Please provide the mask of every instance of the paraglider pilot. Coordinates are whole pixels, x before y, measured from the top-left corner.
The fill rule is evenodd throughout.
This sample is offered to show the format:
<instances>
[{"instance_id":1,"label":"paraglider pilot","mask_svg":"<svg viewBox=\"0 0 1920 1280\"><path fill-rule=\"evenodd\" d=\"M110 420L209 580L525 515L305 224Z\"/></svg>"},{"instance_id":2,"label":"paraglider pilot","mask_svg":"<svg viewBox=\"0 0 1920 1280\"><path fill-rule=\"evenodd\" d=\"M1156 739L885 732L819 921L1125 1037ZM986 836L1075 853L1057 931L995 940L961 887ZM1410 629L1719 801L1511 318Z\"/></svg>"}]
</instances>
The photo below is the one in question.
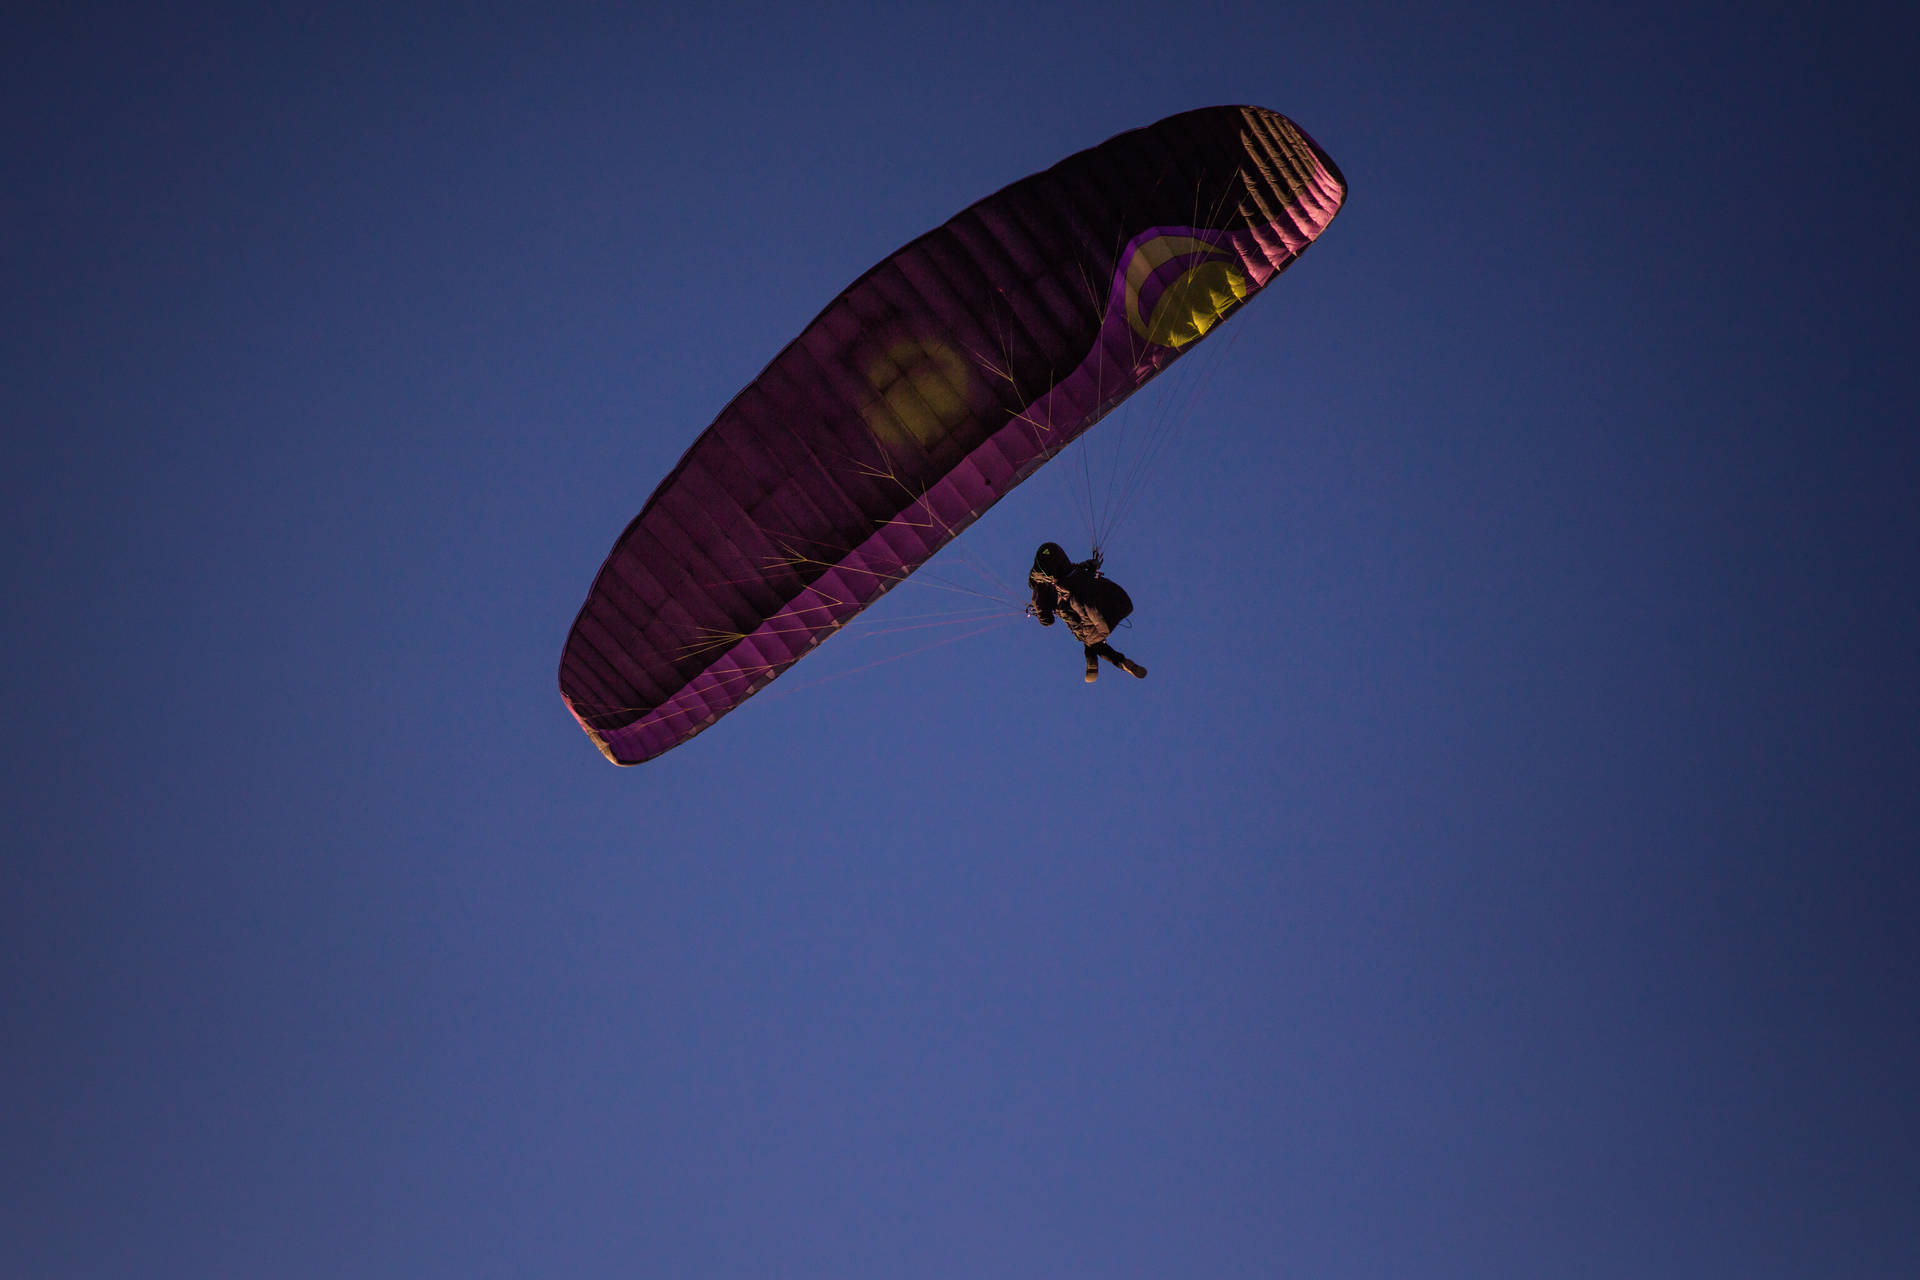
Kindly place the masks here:
<instances>
[{"instance_id":1,"label":"paraglider pilot","mask_svg":"<svg viewBox=\"0 0 1920 1280\"><path fill-rule=\"evenodd\" d=\"M1039 547L1028 580L1032 596L1028 612L1046 626L1052 626L1056 615L1064 618L1071 633L1085 646L1085 681L1094 682L1098 675L1098 659L1102 658L1136 678L1145 678L1148 669L1124 656L1106 642L1114 627L1132 612L1132 603L1123 588L1101 574L1101 558L1097 550L1088 561L1073 563L1060 545L1048 541Z\"/></svg>"}]
</instances>

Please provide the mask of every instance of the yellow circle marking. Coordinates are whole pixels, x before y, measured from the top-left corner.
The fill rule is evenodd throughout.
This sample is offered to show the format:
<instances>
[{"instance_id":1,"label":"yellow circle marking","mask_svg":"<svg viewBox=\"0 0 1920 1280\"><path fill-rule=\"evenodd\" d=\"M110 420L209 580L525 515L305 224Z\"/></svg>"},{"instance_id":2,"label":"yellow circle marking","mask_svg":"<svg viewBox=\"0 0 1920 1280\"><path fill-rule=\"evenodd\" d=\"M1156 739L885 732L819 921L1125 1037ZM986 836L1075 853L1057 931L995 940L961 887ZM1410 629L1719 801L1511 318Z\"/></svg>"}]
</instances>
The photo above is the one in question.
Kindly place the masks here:
<instances>
[{"instance_id":1,"label":"yellow circle marking","mask_svg":"<svg viewBox=\"0 0 1920 1280\"><path fill-rule=\"evenodd\" d=\"M888 446L911 440L925 450L970 415L965 399L970 377L967 362L949 347L934 340L908 340L897 343L871 362L866 371L867 381L880 396L861 410L875 437Z\"/></svg>"},{"instance_id":2,"label":"yellow circle marking","mask_svg":"<svg viewBox=\"0 0 1920 1280\"><path fill-rule=\"evenodd\" d=\"M1151 238L1136 248L1128 262L1125 274L1125 301L1128 323L1138 335L1157 345L1177 348L1199 339L1250 293L1249 283L1227 250L1192 237L1169 235ZM1184 271L1163 293L1147 317L1140 313L1140 292L1154 272L1174 258L1201 255L1207 259Z\"/></svg>"}]
</instances>

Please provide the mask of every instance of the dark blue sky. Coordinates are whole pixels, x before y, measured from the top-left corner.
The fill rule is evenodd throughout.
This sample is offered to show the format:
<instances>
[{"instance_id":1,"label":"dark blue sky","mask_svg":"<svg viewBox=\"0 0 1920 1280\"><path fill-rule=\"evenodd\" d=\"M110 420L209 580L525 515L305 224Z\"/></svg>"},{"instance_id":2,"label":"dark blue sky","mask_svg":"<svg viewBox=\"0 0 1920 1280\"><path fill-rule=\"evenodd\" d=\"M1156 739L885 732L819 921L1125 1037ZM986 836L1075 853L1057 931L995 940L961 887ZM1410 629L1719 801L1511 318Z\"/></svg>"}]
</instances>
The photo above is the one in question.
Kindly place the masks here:
<instances>
[{"instance_id":1,"label":"dark blue sky","mask_svg":"<svg viewBox=\"0 0 1920 1280\"><path fill-rule=\"evenodd\" d=\"M1435 5L1047 5L239 7L68 6L1 39L6 687L0 1240L21 1277L1501 1277L1920 1275L1920 738L1920 472L1911 39L1845 6L1551 4L1447 17ZM637 771L608 767L562 709L554 677L564 633L611 541L702 427L829 298L875 260L986 192L1123 129L1220 101L1289 113L1342 164L1350 204L1305 260L1192 358L1203 374L1107 556L1139 606L1123 644L1153 675L1086 686L1059 630L901 631L952 598L909 586L708 734ZM1039 540L1084 541L1066 459L1001 503L935 570L965 584L975 560L1014 582ZM1146 407L1090 440L1089 466L1157 429Z\"/></svg>"}]
</instances>

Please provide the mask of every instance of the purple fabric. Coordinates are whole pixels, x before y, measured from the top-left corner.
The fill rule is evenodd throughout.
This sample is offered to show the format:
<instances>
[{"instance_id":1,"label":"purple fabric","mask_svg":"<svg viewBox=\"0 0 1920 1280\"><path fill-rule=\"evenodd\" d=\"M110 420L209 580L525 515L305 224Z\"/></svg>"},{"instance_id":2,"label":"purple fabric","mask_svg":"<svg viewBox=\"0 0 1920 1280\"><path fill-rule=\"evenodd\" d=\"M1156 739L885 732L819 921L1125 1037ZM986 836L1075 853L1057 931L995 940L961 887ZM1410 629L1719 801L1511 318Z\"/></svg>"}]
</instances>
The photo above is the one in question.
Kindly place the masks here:
<instances>
[{"instance_id":1,"label":"purple fabric","mask_svg":"<svg viewBox=\"0 0 1920 1280\"><path fill-rule=\"evenodd\" d=\"M1194 111L1121 136L996 193L882 262L838 298L704 432L614 547L569 635L560 680L568 707L609 759L625 765L648 760L710 726L915 569L1007 492L1200 339L1182 321L1198 310L1203 324L1229 314L1292 262L1335 217L1346 190L1325 153L1282 117L1255 107Z\"/></svg>"}]
</instances>

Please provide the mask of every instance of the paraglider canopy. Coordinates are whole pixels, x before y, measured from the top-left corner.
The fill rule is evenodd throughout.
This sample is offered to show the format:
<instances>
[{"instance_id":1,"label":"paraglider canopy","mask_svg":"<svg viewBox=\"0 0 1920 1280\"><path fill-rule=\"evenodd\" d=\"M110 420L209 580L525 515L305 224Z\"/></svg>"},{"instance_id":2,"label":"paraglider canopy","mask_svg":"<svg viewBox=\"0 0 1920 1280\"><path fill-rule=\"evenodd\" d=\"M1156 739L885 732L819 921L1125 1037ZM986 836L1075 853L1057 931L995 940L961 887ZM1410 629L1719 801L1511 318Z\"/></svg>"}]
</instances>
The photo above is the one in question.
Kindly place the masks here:
<instances>
[{"instance_id":1,"label":"paraglider canopy","mask_svg":"<svg viewBox=\"0 0 1920 1280\"><path fill-rule=\"evenodd\" d=\"M1335 164L1289 119L1261 107L1227 106L1190 111L1115 137L991 195L877 264L827 306L698 438L614 545L572 627L561 659L560 686L570 711L610 761L637 764L689 739L753 694L913 571L1005 494L1211 331L1294 261L1334 218L1346 193Z\"/></svg>"}]
</instances>

